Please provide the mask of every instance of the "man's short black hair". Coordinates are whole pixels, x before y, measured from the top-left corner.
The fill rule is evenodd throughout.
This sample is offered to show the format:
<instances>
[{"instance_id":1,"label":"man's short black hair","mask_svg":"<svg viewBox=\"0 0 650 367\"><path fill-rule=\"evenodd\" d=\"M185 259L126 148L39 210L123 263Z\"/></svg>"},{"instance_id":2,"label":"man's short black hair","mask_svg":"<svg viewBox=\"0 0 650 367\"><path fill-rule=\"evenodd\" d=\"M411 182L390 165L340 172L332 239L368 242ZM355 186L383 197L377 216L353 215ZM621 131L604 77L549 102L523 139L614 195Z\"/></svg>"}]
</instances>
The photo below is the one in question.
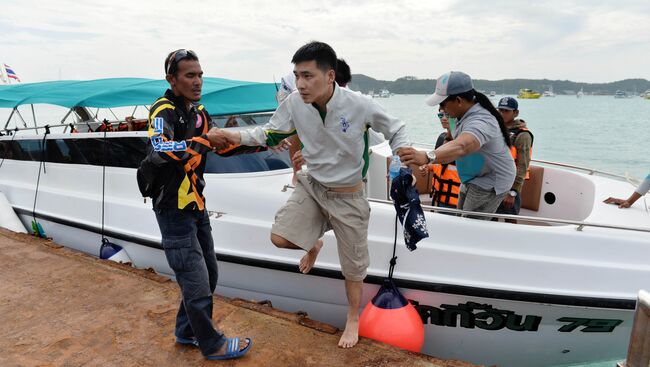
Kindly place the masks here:
<instances>
[{"instance_id":1,"label":"man's short black hair","mask_svg":"<svg viewBox=\"0 0 650 367\"><path fill-rule=\"evenodd\" d=\"M183 60L190 60L199 61L198 57L195 52L191 50L183 49L178 49L169 53L165 60L164 66L166 74L171 74L175 76L178 70L178 63Z\"/></svg>"},{"instance_id":2,"label":"man's short black hair","mask_svg":"<svg viewBox=\"0 0 650 367\"><path fill-rule=\"evenodd\" d=\"M306 44L299 48L293 56L291 62L295 64L307 61L316 61L317 67L321 70L325 72L329 71L331 69L335 71L337 70L337 57L335 52L328 44L321 42L313 41Z\"/></svg>"},{"instance_id":3,"label":"man's short black hair","mask_svg":"<svg viewBox=\"0 0 650 367\"><path fill-rule=\"evenodd\" d=\"M352 79L350 67L349 66L344 59L340 58L341 59L337 59L336 73L335 82L340 86L346 86Z\"/></svg>"}]
</instances>

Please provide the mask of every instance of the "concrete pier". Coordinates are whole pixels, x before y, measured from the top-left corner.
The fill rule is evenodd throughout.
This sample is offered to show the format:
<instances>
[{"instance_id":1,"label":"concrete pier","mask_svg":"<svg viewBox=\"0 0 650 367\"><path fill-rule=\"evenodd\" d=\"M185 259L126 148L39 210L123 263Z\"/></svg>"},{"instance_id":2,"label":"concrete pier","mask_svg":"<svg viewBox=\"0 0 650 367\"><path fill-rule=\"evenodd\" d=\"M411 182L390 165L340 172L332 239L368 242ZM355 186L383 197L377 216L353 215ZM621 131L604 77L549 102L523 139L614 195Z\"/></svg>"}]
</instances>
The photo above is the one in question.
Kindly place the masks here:
<instances>
[{"instance_id":1,"label":"concrete pier","mask_svg":"<svg viewBox=\"0 0 650 367\"><path fill-rule=\"evenodd\" d=\"M285 312L252 302L215 297L213 320L228 336L252 337L254 344L250 352L241 359L225 362L206 361L197 349L174 343L173 326L180 296L177 284L154 273L102 260L64 248L50 241L0 229L0 366L209 366L422 366L469 367L474 365L459 361L448 361L406 351L364 338L355 348L343 350L336 346L341 332L331 326L314 321L305 316Z\"/></svg>"}]
</instances>

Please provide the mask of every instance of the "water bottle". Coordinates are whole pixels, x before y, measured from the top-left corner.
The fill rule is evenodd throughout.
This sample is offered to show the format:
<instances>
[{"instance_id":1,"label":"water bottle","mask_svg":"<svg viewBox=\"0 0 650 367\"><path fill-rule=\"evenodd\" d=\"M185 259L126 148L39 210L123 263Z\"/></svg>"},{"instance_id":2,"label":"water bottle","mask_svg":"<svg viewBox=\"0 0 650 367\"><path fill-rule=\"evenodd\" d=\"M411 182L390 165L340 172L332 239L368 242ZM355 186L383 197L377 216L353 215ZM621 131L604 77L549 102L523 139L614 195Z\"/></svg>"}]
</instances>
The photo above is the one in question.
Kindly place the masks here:
<instances>
[{"instance_id":1,"label":"water bottle","mask_svg":"<svg viewBox=\"0 0 650 367\"><path fill-rule=\"evenodd\" d=\"M392 158L389 168L389 173L391 181L392 180L399 176L401 165L401 161L399 156L397 155L393 155Z\"/></svg>"}]
</instances>

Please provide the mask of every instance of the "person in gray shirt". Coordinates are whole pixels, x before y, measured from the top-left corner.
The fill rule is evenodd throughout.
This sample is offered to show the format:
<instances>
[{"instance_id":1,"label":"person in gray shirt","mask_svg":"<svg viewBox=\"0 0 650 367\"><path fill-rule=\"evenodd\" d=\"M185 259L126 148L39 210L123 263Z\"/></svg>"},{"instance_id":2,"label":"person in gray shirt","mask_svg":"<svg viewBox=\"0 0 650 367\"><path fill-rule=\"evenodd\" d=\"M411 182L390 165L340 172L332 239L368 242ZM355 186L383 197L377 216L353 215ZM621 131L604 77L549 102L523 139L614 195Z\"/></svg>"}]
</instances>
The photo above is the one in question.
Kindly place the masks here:
<instances>
[{"instance_id":1,"label":"person in gray shirt","mask_svg":"<svg viewBox=\"0 0 650 367\"><path fill-rule=\"evenodd\" d=\"M430 152L419 151L413 148L403 149L400 155L403 163L420 165L455 161L462 184L457 208L467 211L494 213L513 184L516 173L515 163L509 151L510 139L502 117L486 96L475 90L471 78L465 73L453 71L444 74L437 79L436 90L426 101L429 106L440 105L450 116L459 119L452 132L454 140ZM480 219L490 219L488 216Z\"/></svg>"}]
</instances>

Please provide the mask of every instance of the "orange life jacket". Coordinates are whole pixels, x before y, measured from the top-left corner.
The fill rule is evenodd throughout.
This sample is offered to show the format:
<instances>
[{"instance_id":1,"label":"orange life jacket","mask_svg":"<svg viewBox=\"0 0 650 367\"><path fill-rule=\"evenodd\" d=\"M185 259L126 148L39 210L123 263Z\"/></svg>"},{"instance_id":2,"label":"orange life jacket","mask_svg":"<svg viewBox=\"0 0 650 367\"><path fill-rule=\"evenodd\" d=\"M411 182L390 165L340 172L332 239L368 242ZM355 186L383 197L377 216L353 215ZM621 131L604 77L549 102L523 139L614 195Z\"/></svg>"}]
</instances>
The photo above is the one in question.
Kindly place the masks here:
<instances>
[{"instance_id":1,"label":"orange life jacket","mask_svg":"<svg viewBox=\"0 0 650 367\"><path fill-rule=\"evenodd\" d=\"M510 136L512 144L510 150L512 156L516 164L517 156L517 150L514 143L519 134L524 131L529 133L531 137L531 148L529 154L532 161L533 150L532 145L533 140L534 142L534 137L530 130L524 127L519 127L517 128L510 129ZM525 179L528 180L530 176L530 165L527 169Z\"/></svg>"},{"instance_id":2,"label":"orange life jacket","mask_svg":"<svg viewBox=\"0 0 650 367\"><path fill-rule=\"evenodd\" d=\"M430 169L433 173L432 184L432 195L434 204L443 204L455 207L457 207L461 181L458 174L456 166L453 164L433 164Z\"/></svg>"}]
</instances>

